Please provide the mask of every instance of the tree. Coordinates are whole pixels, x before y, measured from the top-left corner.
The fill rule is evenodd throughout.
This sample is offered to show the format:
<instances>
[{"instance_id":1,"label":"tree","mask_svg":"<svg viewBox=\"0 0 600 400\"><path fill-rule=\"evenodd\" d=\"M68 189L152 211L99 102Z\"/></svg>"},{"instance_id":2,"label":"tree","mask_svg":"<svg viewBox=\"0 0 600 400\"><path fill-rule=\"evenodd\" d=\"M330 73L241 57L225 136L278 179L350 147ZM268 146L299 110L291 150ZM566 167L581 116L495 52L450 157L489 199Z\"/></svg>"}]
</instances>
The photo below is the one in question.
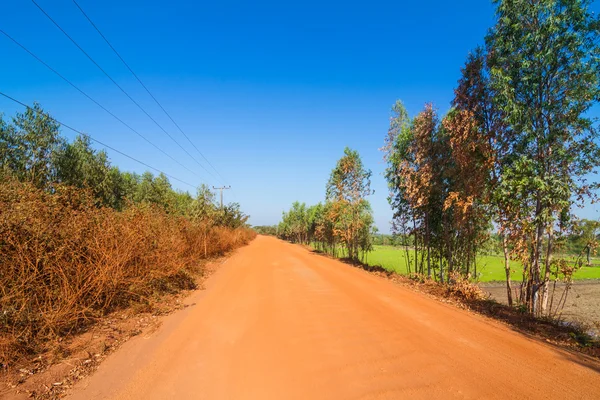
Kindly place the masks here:
<instances>
[{"instance_id":1,"label":"tree","mask_svg":"<svg viewBox=\"0 0 600 400\"><path fill-rule=\"evenodd\" d=\"M470 187L465 194L478 202L478 210L485 212L478 215L479 226L486 223L485 216L494 218L501 236L502 248L504 255L508 304L512 305L512 295L509 242L519 233L518 224L514 223L516 216L513 211L519 208L513 197L505 195L499 183L499 178L504 164L509 157L510 143L510 132L501 109L494 102L496 94L490 82L489 55L486 49L479 47L474 52L469 54L456 89L452 104L460 118L457 122L462 122L464 134L456 137L461 145L457 147L455 139L454 151L458 166L462 166L462 174L458 181L469 182L465 188ZM470 127L466 131L464 125ZM486 236L480 236L484 241Z\"/></svg>"},{"instance_id":2,"label":"tree","mask_svg":"<svg viewBox=\"0 0 600 400\"><path fill-rule=\"evenodd\" d=\"M241 211L241 207L239 203L230 203L221 208L218 210L215 223L216 225L226 227L232 229L243 227L247 227L247 222L250 217Z\"/></svg>"},{"instance_id":3,"label":"tree","mask_svg":"<svg viewBox=\"0 0 600 400\"><path fill-rule=\"evenodd\" d=\"M568 218L573 202L591 195L595 186L585 182L585 175L597 168L600 162L600 152L597 142L597 125L586 115L592 104L600 100L600 48L598 44L599 21L589 10L590 0L541 0L533 2L528 0L497 0L497 23L485 40L490 52L491 84L495 92L495 103L505 116L511 129L508 147L511 152L499 177L504 193L520 201L518 213L522 234L516 245L522 249L521 254L527 254L525 261L526 280L523 288L527 305L531 313L543 313L546 309L554 240L564 220L561 216ZM542 262L545 262L545 271L542 279ZM543 251L544 237L547 247Z\"/></svg>"},{"instance_id":4,"label":"tree","mask_svg":"<svg viewBox=\"0 0 600 400\"><path fill-rule=\"evenodd\" d=\"M307 244L309 237L309 217L305 203L301 203L296 201L292 205L291 209L287 212L283 212L282 221L280 228L282 234L286 239L296 243Z\"/></svg>"},{"instance_id":5,"label":"tree","mask_svg":"<svg viewBox=\"0 0 600 400\"><path fill-rule=\"evenodd\" d=\"M20 180L29 182L42 189L49 189L55 178L56 172L53 157L58 149L64 144L59 134L59 124L44 111L39 104L35 103L33 108L29 108L23 113L17 113L13 120L13 125L7 125L3 122L0 123L0 169L7 171Z\"/></svg>"},{"instance_id":6,"label":"tree","mask_svg":"<svg viewBox=\"0 0 600 400\"><path fill-rule=\"evenodd\" d=\"M275 225L264 225L262 226L253 226L252 229L258 233L258 234L272 236L277 236L277 226Z\"/></svg>"},{"instance_id":7,"label":"tree","mask_svg":"<svg viewBox=\"0 0 600 400\"><path fill-rule=\"evenodd\" d=\"M464 273L467 277L473 272L478 248L485 242L489 228L491 216L489 206L488 189L490 185L490 172L493 166L492 150L486 136L481 135L477 127L477 121L471 111L452 110L442 121L444 132L448 139L450 150L445 157L450 159L444 163L447 167L445 181L448 188L444 195L444 241L446 245L446 256L450 274L454 271L456 266L464 268Z\"/></svg>"},{"instance_id":8,"label":"tree","mask_svg":"<svg viewBox=\"0 0 600 400\"><path fill-rule=\"evenodd\" d=\"M14 127L6 123L1 113L0 116L0 177L5 176L12 175L13 171L17 169L17 158L14 153L18 151L15 140L16 136L14 132Z\"/></svg>"},{"instance_id":9,"label":"tree","mask_svg":"<svg viewBox=\"0 0 600 400\"><path fill-rule=\"evenodd\" d=\"M407 205L412 210L413 224L415 235L415 268L418 256L417 251L419 244L417 232L419 231L424 250L421 254L421 273L424 273L424 264L427 264L427 276L432 277L432 253L436 250L434 244L441 235L443 198L444 185L443 178L444 167L441 157L445 152L440 146L446 145L441 140L437 114L432 104L427 104L424 109L414 118L410 129L409 142L402 144L406 146L404 157L397 160L399 164L396 168L400 177L396 182L401 185L400 191L403 195Z\"/></svg>"},{"instance_id":10,"label":"tree","mask_svg":"<svg viewBox=\"0 0 600 400\"><path fill-rule=\"evenodd\" d=\"M570 250L573 253L585 256L587 266L591 266L591 255L596 249L600 240L600 221L582 219L576 221L573 225L573 231L569 238L571 246Z\"/></svg>"},{"instance_id":11,"label":"tree","mask_svg":"<svg viewBox=\"0 0 600 400\"><path fill-rule=\"evenodd\" d=\"M386 175L391 193L389 200L394 210L394 229L403 239L409 261L408 232L412 232L414 238L410 244L414 247L414 271L423 274L433 278L433 272L437 270L435 277L443 282L455 273L468 277L476 270L476 257L478 248L485 242L490 225L490 212L487 203L487 187L493 162L493 156L487 136L481 135L477 120L471 111L454 109L439 122L435 108L429 103L411 122L401 102L396 102L384 149L384 159L388 164Z\"/></svg>"},{"instance_id":12,"label":"tree","mask_svg":"<svg viewBox=\"0 0 600 400\"><path fill-rule=\"evenodd\" d=\"M56 164L57 178L61 183L80 188L89 188L102 205L117 208L117 201L115 195L113 179L116 177L111 172L111 166L105 151L96 151L91 146L90 138L84 135L80 135L71 143L66 144L61 150L57 152L55 163Z\"/></svg>"},{"instance_id":13,"label":"tree","mask_svg":"<svg viewBox=\"0 0 600 400\"><path fill-rule=\"evenodd\" d=\"M197 190L196 198L191 203L188 210L188 214L191 220L199 224L201 227L203 238L205 256L207 254L208 242L208 238L211 229L214 225L216 221L217 209L215 202L215 195L206 184L202 184Z\"/></svg>"},{"instance_id":14,"label":"tree","mask_svg":"<svg viewBox=\"0 0 600 400\"><path fill-rule=\"evenodd\" d=\"M355 261L359 260L359 254L361 235L369 235L373 223L372 214L369 203L365 198L371 194L370 183L371 171L364 168L358 152L345 148L343 157L337 162L336 166L332 171L326 189L326 199L332 203L327 217L333 221L334 233L344 244L348 252L348 258Z\"/></svg>"},{"instance_id":15,"label":"tree","mask_svg":"<svg viewBox=\"0 0 600 400\"><path fill-rule=\"evenodd\" d=\"M174 197L174 192L167 177L162 173L155 177L149 172L147 171L142 174L134 194L134 200L138 203L146 203L155 204L167 210L172 209Z\"/></svg>"},{"instance_id":16,"label":"tree","mask_svg":"<svg viewBox=\"0 0 600 400\"><path fill-rule=\"evenodd\" d=\"M414 163L410 149L413 139L412 122L402 102L398 99L392 107L392 115L390 119L390 126L385 141L384 147L380 149L384 153L383 158L387 165L385 175L389 190L388 202L394 211L392 225L392 231L403 238L406 254L407 271L411 274L411 258L407 240L411 232L414 236L413 242L414 250L414 272L418 270L417 241L416 216L410 204L410 199L406 190L408 176L403 173L406 167L410 168Z\"/></svg>"}]
</instances>

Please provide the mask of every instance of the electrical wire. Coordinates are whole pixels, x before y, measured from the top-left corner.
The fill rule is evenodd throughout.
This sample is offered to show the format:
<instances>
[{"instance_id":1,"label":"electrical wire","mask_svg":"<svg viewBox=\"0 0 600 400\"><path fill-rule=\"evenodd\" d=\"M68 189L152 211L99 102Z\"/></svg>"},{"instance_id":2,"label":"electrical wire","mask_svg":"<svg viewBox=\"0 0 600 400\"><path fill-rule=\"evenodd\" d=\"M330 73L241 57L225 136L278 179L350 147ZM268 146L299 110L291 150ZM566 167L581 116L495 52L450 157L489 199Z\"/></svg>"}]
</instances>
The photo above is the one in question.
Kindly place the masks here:
<instances>
[{"instance_id":1,"label":"electrical wire","mask_svg":"<svg viewBox=\"0 0 600 400\"><path fill-rule=\"evenodd\" d=\"M58 23L34 0L30 0L69 40L104 74L122 93L123 93L164 133L174 142L193 160L204 170L211 175L213 174L194 157L171 135L134 99L92 58Z\"/></svg>"},{"instance_id":2,"label":"electrical wire","mask_svg":"<svg viewBox=\"0 0 600 400\"><path fill-rule=\"evenodd\" d=\"M198 174L184 165L157 145L151 141L142 134L125 122L85 92L69 80L27 48L0 28L0 32L30 55L44 66L63 80L95 104L114 118L126 127L144 140L169 158L180 166L199 178L201 178Z\"/></svg>"},{"instance_id":3,"label":"electrical wire","mask_svg":"<svg viewBox=\"0 0 600 400\"><path fill-rule=\"evenodd\" d=\"M75 5L91 25L130 72L169 119L177 128L205 161L219 176L224 184L226 180L214 166L198 148L180 126L172 117L158 100L147 87L115 48L77 2L76 0L72 0Z\"/></svg>"}]
</instances>

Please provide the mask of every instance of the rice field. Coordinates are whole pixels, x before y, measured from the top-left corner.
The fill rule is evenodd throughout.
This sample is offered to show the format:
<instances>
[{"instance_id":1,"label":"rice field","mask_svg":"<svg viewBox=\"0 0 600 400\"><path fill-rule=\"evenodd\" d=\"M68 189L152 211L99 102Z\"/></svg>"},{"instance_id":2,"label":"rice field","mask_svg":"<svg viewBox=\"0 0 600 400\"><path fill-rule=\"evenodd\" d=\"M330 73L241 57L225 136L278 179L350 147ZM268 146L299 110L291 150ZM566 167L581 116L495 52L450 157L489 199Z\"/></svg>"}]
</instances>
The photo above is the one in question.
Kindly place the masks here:
<instances>
[{"instance_id":1,"label":"rice field","mask_svg":"<svg viewBox=\"0 0 600 400\"><path fill-rule=\"evenodd\" d=\"M378 265L388 270L396 272L400 274L407 274L406 263L406 252L404 249L391 246L383 246L379 245L374 247L374 251L368 254L366 262L371 265ZM477 279L482 282L501 281L505 280L504 261L502 256L487 255L477 257ZM600 260L596 259L592 261L594 265L590 267L583 267L575 273L574 279L578 280L587 279L600 279ZM520 263L511 260L512 276L513 280L522 280L522 275Z\"/></svg>"}]
</instances>

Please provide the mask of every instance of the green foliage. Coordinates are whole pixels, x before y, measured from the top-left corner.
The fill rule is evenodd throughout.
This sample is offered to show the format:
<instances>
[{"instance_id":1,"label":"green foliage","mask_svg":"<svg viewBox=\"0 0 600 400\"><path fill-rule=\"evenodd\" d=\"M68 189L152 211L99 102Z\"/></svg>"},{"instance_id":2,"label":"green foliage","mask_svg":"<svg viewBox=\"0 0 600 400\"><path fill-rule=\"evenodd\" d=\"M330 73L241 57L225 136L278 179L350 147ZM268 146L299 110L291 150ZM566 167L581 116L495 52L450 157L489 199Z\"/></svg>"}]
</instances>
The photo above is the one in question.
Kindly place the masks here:
<instances>
[{"instance_id":1,"label":"green foliage","mask_svg":"<svg viewBox=\"0 0 600 400\"><path fill-rule=\"evenodd\" d=\"M232 228L245 227L247 226L247 221L249 217L241 211L240 204L236 203L232 203L225 205L222 209L218 209L215 220L216 225L221 226Z\"/></svg>"},{"instance_id":2,"label":"green foliage","mask_svg":"<svg viewBox=\"0 0 600 400\"><path fill-rule=\"evenodd\" d=\"M59 135L59 124L42 109L38 103L32 108L28 108L25 113L16 115L10 124L0 116L0 177L12 178L29 183L52 194L57 185L69 186L89 191L99 207L108 207L121 211L131 204L145 205L159 208L170 214L180 215L202 223L208 229L214 226L221 226L235 228L246 226L248 218L240 209L239 203L228 204L221 209L216 205L214 195L205 184L200 187L195 198L188 193L174 190L166 176L162 173L157 176L145 171L142 175L121 171L116 167L111 165L106 153L92 148L90 138L84 135L76 137L74 141L69 143Z\"/></svg>"},{"instance_id":3,"label":"green foliage","mask_svg":"<svg viewBox=\"0 0 600 400\"><path fill-rule=\"evenodd\" d=\"M277 236L278 228L278 226L274 225L272 226L253 226L252 229L257 232L257 233L262 235Z\"/></svg>"},{"instance_id":4,"label":"green foliage","mask_svg":"<svg viewBox=\"0 0 600 400\"><path fill-rule=\"evenodd\" d=\"M401 245L415 247L414 255L406 255L406 267L410 270L414 264L414 272L430 275L437 270L436 277L447 280L455 271L468 276L473 270L476 252L485 240L490 227L488 210L485 204L485 188L490 176L490 155L488 141L477 132L473 114L460 110L453 110L440 122L432 105L428 105L411 121L401 102L397 101L392 110L393 115L383 149L384 159L387 163L386 176L391 195L388 199L394 211L393 231L402 239Z\"/></svg>"},{"instance_id":5,"label":"green foliage","mask_svg":"<svg viewBox=\"0 0 600 400\"><path fill-rule=\"evenodd\" d=\"M331 174L327 185L326 202L309 207L304 203L294 202L290 210L283 213L282 220L276 229L279 237L293 242L305 244L314 243L319 250L338 255L338 244L344 244L347 257L354 261L359 261L360 254L364 255L372 249L372 236L375 231L371 207L365 197L371 194L370 185L371 172L365 169L358 153L346 147L343 156L337 163Z\"/></svg>"},{"instance_id":6,"label":"green foliage","mask_svg":"<svg viewBox=\"0 0 600 400\"><path fill-rule=\"evenodd\" d=\"M90 189L94 195L103 205L115 208L119 208L118 207L114 189L115 183L112 181L115 177L105 152L94 150L91 146L89 137L85 136L78 136L72 143L68 143L56 153L55 162L57 173L57 180L67 185Z\"/></svg>"},{"instance_id":7,"label":"green foliage","mask_svg":"<svg viewBox=\"0 0 600 400\"><path fill-rule=\"evenodd\" d=\"M202 184L197 190L197 194L195 199L193 199L189 205L188 214L193 220L204 221L213 220L216 213L216 202L215 195L206 184Z\"/></svg>"},{"instance_id":8,"label":"green foliage","mask_svg":"<svg viewBox=\"0 0 600 400\"><path fill-rule=\"evenodd\" d=\"M344 156L337 162L336 166L332 171L326 189L326 197L328 201L342 201L352 204L356 204L366 197L372 194L370 188L370 179L372 172L364 168L363 164L358 152L346 147L344 150Z\"/></svg>"},{"instance_id":9,"label":"green foliage","mask_svg":"<svg viewBox=\"0 0 600 400\"><path fill-rule=\"evenodd\" d=\"M494 106L503 113L512 133L499 141L500 147L511 150L502 157L497 196L508 201L510 212L507 216L513 252L524 264L525 282L522 301L527 302L530 312L545 312L552 264L553 245L570 227L570 215L573 204L593 195L593 189L598 185L586 183L585 176L600 166L597 125L587 115L591 106L600 99L600 48L598 41L600 22L589 10L590 0L542 0L534 2L523 0L497 1L497 22L486 39L490 55L489 62L491 73L490 85L494 92ZM542 261L545 257L545 270L542 275Z\"/></svg>"},{"instance_id":10,"label":"green foliage","mask_svg":"<svg viewBox=\"0 0 600 400\"><path fill-rule=\"evenodd\" d=\"M288 212L284 212L282 216L282 220L279 226L280 235L288 240L298 243L308 243L309 239L308 235L309 233L309 222L306 204L304 203L294 202L291 208Z\"/></svg>"},{"instance_id":11,"label":"green foliage","mask_svg":"<svg viewBox=\"0 0 600 400\"><path fill-rule=\"evenodd\" d=\"M28 108L25 113L17 113L10 125L0 121L0 169L3 173L12 175L23 181L31 183L41 189L48 189L55 180L56 174L56 168L53 158L58 150L62 147L63 141L59 135L59 125L46 113L42 109L40 105L36 103L33 108Z\"/></svg>"},{"instance_id":12,"label":"green foliage","mask_svg":"<svg viewBox=\"0 0 600 400\"><path fill-rule=\"evenodd\" d=\"M358 152L345 148L343 157L338 160L336 166L332 171L326 187L326 198L330 204L326 218L333 224L333 234L339 241L345 245L349 258L355 261L359 260L359 251L366 252L371 251L371 233L374 222L370 205L365 198L371 194L370 183L371 171L364 168Z\"/></svg>"}]
</instances>

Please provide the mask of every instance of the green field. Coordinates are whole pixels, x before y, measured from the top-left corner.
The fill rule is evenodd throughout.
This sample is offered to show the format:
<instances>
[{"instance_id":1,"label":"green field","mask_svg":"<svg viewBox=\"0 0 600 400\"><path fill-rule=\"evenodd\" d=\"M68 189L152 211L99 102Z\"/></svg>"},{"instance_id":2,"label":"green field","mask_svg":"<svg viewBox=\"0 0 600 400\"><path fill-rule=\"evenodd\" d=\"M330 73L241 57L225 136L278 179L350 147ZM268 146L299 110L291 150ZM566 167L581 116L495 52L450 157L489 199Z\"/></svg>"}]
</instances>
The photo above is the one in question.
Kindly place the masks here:
<instances>
[{"instance_id":1,"label":"green field","mask_svg":"<svg viewBox=\"0 0 600 400\"><path fill-rule=\"evenodd\" d=\"M367 259L367 263L374 266L378 265L388 270L402 274L406 274L406 252L402 249L390 246L374 246L374 251L368 254ZM479 281L485 282L494 281L505 281L504 262L503 256L480 256L477 260L477 270ZM574 278L578 280L583 279L600 279L600 267L597 262L599 260L593 260L596 261L596 266L588 267L583 267L575 273ZM513 280L521 280L522 278L520 263L511 261L511 266L513 270L512 276Z\"/></svg>"}]
</instances>

